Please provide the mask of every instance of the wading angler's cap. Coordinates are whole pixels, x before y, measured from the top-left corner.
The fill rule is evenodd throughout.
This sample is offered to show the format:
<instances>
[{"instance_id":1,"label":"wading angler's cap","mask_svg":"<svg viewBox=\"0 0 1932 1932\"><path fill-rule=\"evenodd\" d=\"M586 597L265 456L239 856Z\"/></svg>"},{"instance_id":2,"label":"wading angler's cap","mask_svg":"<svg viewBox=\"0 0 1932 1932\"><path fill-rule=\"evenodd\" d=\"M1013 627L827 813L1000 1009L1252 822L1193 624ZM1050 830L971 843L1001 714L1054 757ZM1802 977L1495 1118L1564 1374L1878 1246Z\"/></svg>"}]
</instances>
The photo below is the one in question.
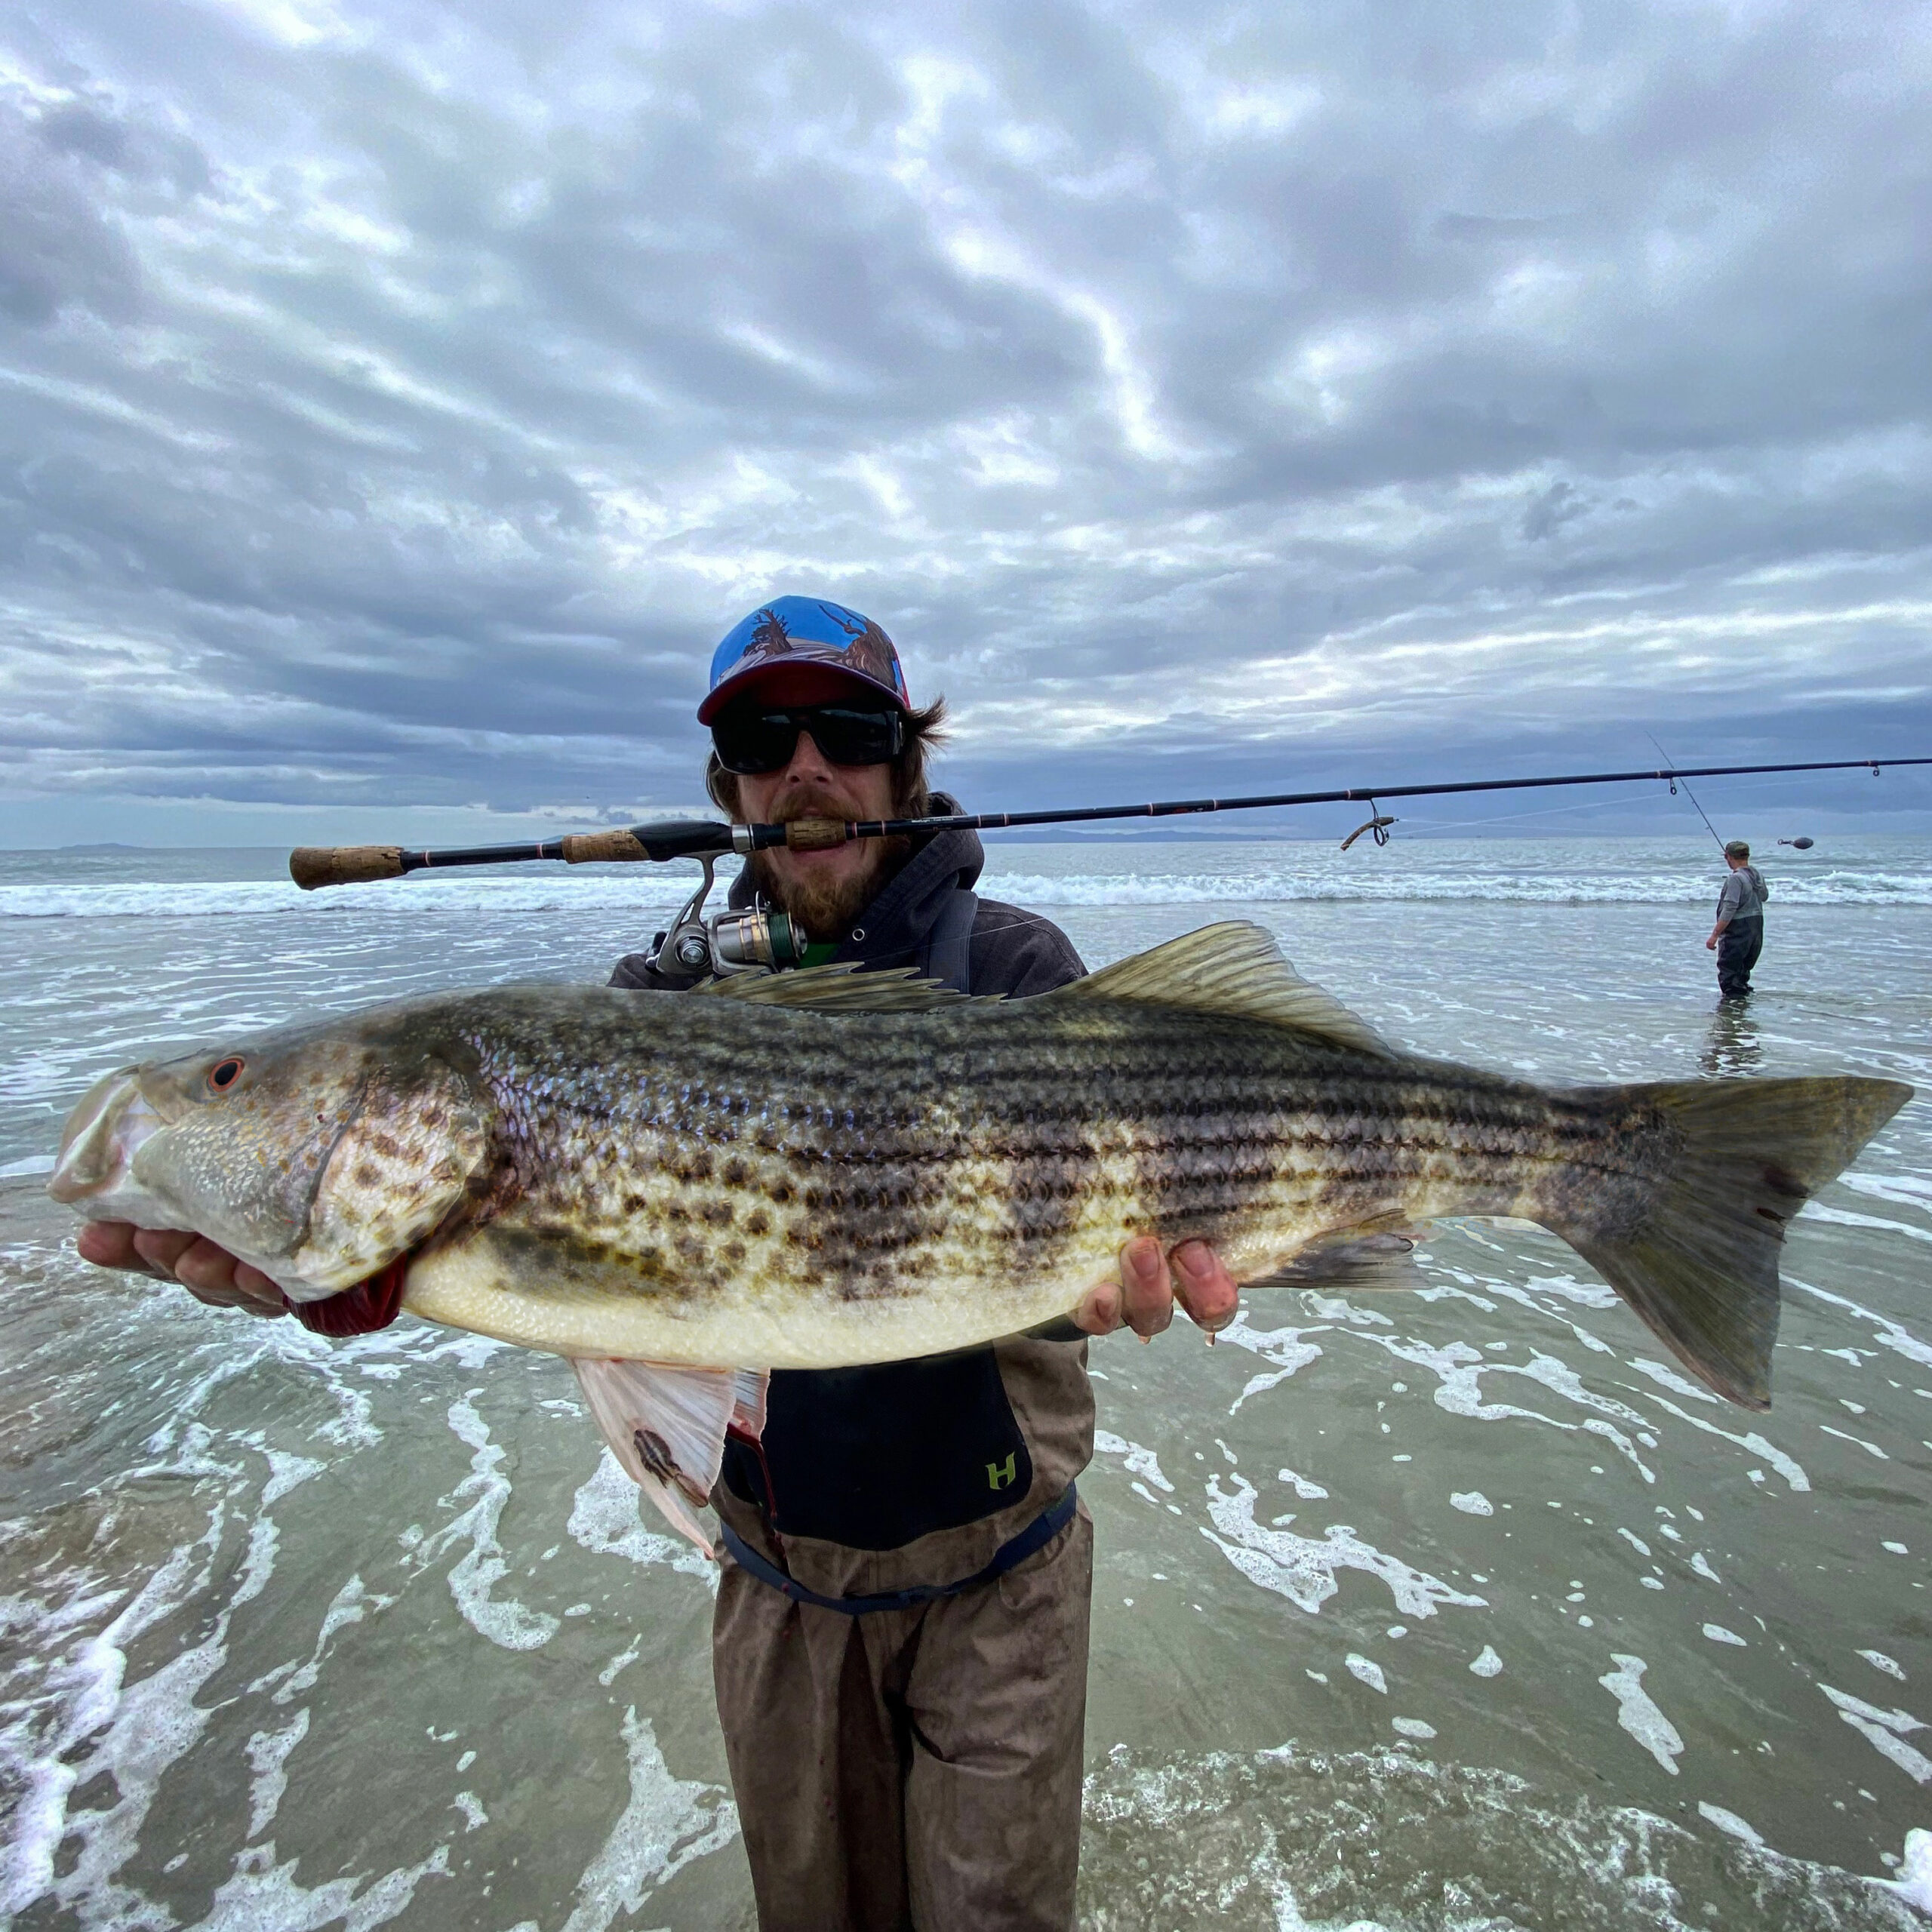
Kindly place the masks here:
<instances>
[{"instance_id":1,"label":"wading angler's cap","mask_svg":"<svg viewBox=\"0 0 1932 1932\"><path fill-rule=\"evenodd\" d=\"M895 648L888 635L872 620L837 604L811 598L786 595L761 606L735 626L718 645L711 664L709 691L697 713L699 722L709 724L725 703L755 688L761 676L777 669L812 665L838 672L909 711L911 701Z\"/></svg>"}]
</instances>

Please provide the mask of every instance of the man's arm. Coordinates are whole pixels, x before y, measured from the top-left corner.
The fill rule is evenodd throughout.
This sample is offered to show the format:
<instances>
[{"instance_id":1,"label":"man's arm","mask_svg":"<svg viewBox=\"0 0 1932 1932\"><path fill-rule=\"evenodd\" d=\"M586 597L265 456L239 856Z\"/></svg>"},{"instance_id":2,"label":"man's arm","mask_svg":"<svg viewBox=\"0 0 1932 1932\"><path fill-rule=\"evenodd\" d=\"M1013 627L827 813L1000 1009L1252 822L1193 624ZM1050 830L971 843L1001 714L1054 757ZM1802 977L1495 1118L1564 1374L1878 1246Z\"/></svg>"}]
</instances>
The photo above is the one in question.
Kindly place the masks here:
<instances>
[{"instance_id":1,"label":"man's arm","mask_svg":"<svg viewBox=\"0 0 1932 1932\"><path fill-rule=\"evenodd\" d=\"M1742 889L1734 872L1727 878L1721 891L1715 924L1706 943L1706 949L1715 949L1721 936L1730 922L1742 897Z\"/></svg>"}]
</instances>

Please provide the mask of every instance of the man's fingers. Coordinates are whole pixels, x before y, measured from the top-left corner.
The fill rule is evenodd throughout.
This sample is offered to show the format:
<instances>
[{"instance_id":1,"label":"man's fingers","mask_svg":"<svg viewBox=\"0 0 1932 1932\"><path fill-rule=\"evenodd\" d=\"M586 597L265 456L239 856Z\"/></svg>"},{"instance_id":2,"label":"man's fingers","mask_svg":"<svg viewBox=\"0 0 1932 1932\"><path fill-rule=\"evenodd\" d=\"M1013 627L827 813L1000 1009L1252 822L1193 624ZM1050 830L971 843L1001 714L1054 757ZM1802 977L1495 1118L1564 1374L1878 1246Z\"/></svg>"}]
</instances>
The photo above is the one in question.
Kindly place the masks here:
<instances>
[{"instance_id":1,"label":"man's fingers","mask_svg":"<svg viewBox=\"0 0 1932 1932\"><path fill-rule=\"evenodd\" d=\"M85 1228L78 1244L84 1257L102 1265L140 1268L161 1279L177 1282L206 1306L240 1308L254 1315L276 1316L288 1312L281 1290L269 1278L205 1238L186 1231L139 1229L120 1223L100 1223ZM122 1252L129 1258L118 1262L102 1257Z\"/></svg>"},{"instance_id":2,"label":"man's fingers","mask_svg":"<svg viewBox=\"0 0 1932 1932\"><path fill-rule=\"evenodd\" d=\"M177 1278L198 1297L218 1305L237 1306L254 1315L277 1316L288 1312L281 1290L269 1277L208 1241L198 1240L176 1263Z\"/></svg>"},{"instance_id":3,"label":"man's fingers","mask_svg":"<svg viewBox=\"0 0 1932 1932\"><path fill-rule=\"evenodd\" d=\"M1143 1235L1124 1244L1119 1257L1125 1321L1137 1334L1146 1337L1164 1331L1172 1321L1173 1290L1168 1267L1158 1239Z\"/></svg>"},{"instance_id":4,"label":"man's fingers","mask_svg":"<svg viewBox=\"0 0 1932 1932\"><path fill-rule=\"evenodd\" d=\"M132 1247L143 1262L152 1264L150 1272L158 1269L169 1278L174 1278L176 1263L201 1238L187 1231L137 1229L132 1236Z\"/></svg>"},{"instance_id":5,"label":"man's fingers","mask_svg":"<svg viewBox=\"0 0 1932 1932\"><path fill-rule=\"evenodd\" d=\"M1211 1334L1226 1326L1233 1318L1238 1307L1238 1286L1215 1250L1205 1242L1198 1241L1182 1244L1171 1257L1176 1278L1176 1295L1195 1324Z\"/></svg>"},{"instance_id":6,"label":"man's fingers","mask_svg":"<svg viewBox=\"0 0 1932 1932\"><path fill-rule=\"evenodd\" d=\"M1121 1323L1121 1295L1118 1284L1108 1281L1089 1290L1072 1316L1075 1324L1091 1335L1102 1336L1114 1332Z\"/></svg>"},{"instance_id":7,"label":"man's fingers","mask_svg":"<svg viewBox=\"0 0 1932 1932\"><path fill-rule=\"evenodd\" d=\"M208 1294L232 1294L235 1291L235 1258L205 1238L195 1237L174 1262L174 1274L184 1286Z\"/></svg>"},{"instance_id":8,"label":"man's fingers","mask_svg":"<svg viewBox=\"0 0 1932 1932\"><path fill-rule=\"evenodd\" d=\"M1119 1251L1119 1282L1106 1281L1090 1290L1072 1315L1075 1324L1091 1334L1105 1335L1124 1324L1146 1338L1169 1327L1177 1298L1195 1324L1211 1333L1226 1325L1237 1312L1238 1284L1211 1246L1202 1241L1186 1242L1166 1257L1156 1237L1143 1235L1128 1241Z\"/></svg>"},{"instance_id":9,"label":"man's fingers","mask_svg":"<svg viewBox=\"0 0 1932 1932\"><path fill-rule=\"evenodd\" d=\"M291 1312L281 1287L261 1271L248 1264L238 1262L235 1269L235 1284L238 1299L238 1304L252 1315L269 1318L283 1316Z\"/></svg>"},{"instance_id":10,"label":"man's fingers","mask_svg":"<svg viewBox=\"0 0 1932 1932\"><path fill-rule=\"evenodd\" d=\"M131 1223L115 1221L85 1223L76 1238L76 1249L81 1257L92 1264L106 1268L144 1270L149 1266L134 1244L137 1230Z\"/></svg>"}]
</instances>

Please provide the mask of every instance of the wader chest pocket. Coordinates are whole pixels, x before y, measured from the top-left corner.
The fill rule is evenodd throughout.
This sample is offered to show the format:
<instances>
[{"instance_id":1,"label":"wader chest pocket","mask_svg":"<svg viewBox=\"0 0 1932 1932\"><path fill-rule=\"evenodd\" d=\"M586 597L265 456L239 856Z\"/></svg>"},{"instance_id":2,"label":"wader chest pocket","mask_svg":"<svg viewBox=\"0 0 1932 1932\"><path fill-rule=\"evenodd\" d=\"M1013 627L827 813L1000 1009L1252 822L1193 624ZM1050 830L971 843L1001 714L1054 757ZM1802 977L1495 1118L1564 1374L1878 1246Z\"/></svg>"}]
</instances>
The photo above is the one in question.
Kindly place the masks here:
<instances>
[{"instance_id":1,"label":"wader chest pocket","mask_svg":"<svg viewBox=\"0 0 1932 1932\"><path fill-rule=\"evenodd\" d=\"M768 1499L756 1454L735 1441L728 1443L723 1475L733 1493L764 1508L781 1534L826 1540L857 1549L886 1549L987 1517L1021 1500L1030 1490L1033 1467L990 1348L946 1357L827 1371L774 1371L770 1380L763 1444L774 1496Z\"/></svg>"}]
</instances>

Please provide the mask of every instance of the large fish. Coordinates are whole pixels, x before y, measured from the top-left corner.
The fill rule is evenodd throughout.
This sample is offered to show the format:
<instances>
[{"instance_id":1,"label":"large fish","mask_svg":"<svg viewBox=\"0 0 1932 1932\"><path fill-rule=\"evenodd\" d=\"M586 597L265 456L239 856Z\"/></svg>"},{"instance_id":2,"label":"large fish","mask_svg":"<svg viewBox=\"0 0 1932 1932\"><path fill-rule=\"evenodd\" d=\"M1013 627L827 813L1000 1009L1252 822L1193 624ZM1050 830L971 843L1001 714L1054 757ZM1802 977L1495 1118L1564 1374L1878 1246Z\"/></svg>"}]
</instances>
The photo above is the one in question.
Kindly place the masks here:
<instances>
[{"instance_id":1,"label":"large fish","mask_svg":"<svg viewBox=\"0 0 1932 1932\"><path fill-rule=\"evenodd\" d=\"M1213 1241L1240 1279L1367 1287L1414 1283L1406 1231L1441 1214L1519 1216L1546 1226L1594 1266L1685 1367L1730 1401L1765 1407L1779 1308L1778 1251L1789 1219L1910 1097L1903 1084L1850 1076L1549 1088L1399 1052L1289 965L1259 928L1211 926L1037 998L971 1001L901 977L834 969L724 980L693 996L546 986L449 993L254 1035L108 1075L74 1109L48 1192L91 1217L196 1231L262 1269L298 1304L343 1294L386 1272L417 1315L573 1358L607 1439L673 1521L704 1541L678 1498L708 1494L728 1427L757 1429L766 1370L869 1363L984 1343L1066 1314L1134 1235Z\"/></svg>"}]
</instances>

